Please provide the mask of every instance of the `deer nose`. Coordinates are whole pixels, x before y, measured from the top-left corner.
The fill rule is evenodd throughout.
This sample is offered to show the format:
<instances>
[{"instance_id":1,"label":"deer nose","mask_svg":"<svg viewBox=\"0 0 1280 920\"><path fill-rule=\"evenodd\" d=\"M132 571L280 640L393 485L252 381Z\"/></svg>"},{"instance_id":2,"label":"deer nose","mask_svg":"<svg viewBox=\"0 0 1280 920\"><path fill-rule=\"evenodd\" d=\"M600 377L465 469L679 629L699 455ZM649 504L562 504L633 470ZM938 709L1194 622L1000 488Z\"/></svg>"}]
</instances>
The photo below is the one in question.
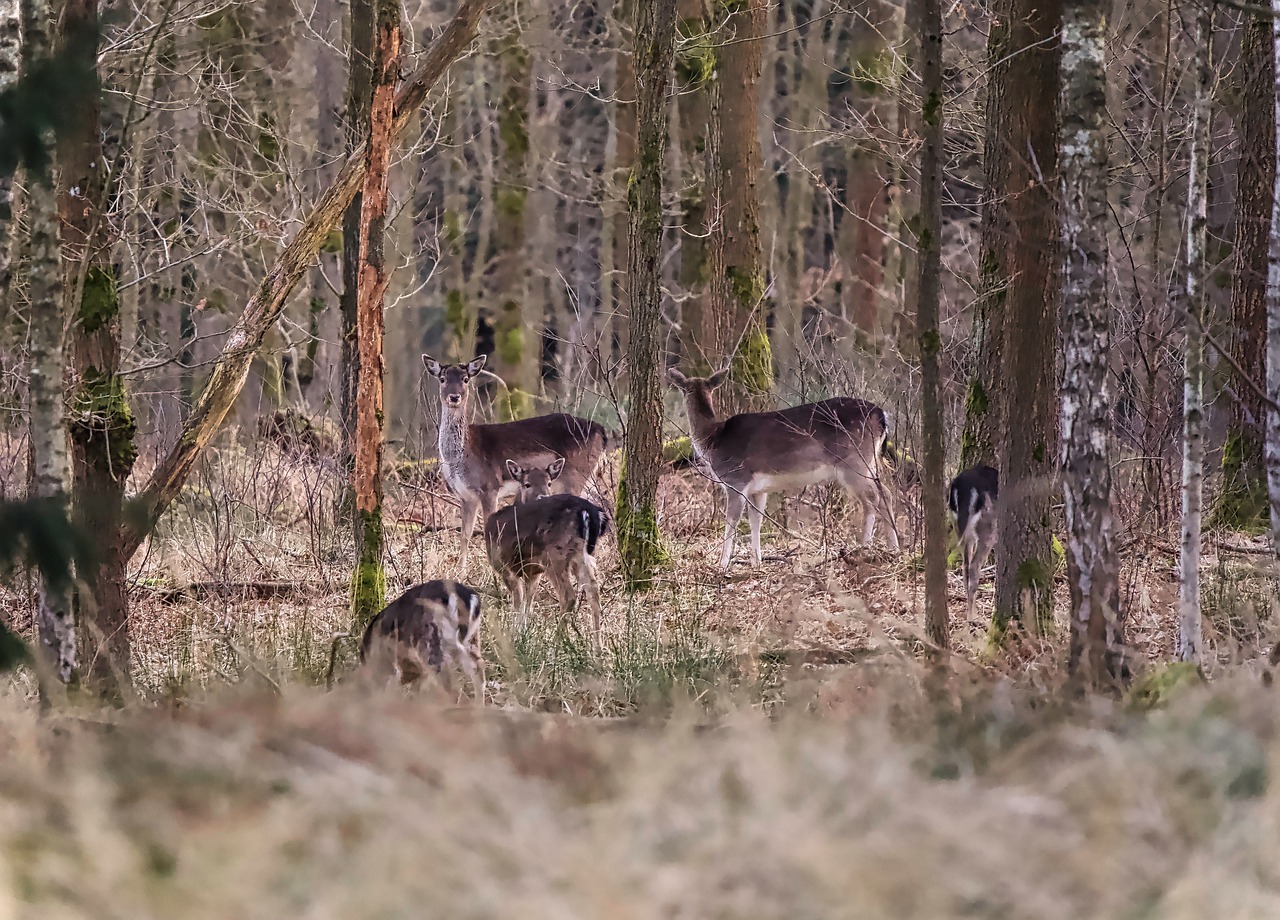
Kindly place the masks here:
<instances>
[{"instance_id":1,"label":"deer nose","mask_svg":"<svg viewBox=\"0 0 1280 920\"><path fill-rule=\"evenodd\" d=\"M446 402L451 406L458 406L461 402L461 397L456 394L450 394L446 396Z\"/></svg>"}]
</instances>

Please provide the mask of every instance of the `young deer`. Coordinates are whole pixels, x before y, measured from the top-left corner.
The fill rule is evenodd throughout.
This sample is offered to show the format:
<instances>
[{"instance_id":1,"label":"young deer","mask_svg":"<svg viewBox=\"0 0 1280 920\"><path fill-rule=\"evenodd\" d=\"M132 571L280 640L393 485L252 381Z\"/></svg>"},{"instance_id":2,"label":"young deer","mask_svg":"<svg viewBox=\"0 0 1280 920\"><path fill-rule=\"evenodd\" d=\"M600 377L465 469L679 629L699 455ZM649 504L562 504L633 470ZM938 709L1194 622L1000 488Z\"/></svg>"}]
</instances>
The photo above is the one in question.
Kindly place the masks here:
<instances>
[{"instance_id":1,"label":"young deer","mask_svg":"<svg viewBox=\"0 0 1280 920\"><path fill-rule=\"evenodd\" d=\"M598 643L601 632L601 605L594 553L600 536L606 532L610 520L606 510L576 495L550 495L550 490L565 465L561 458L544 468L525 468L511 460L505 461L509 474L522 488L517 502L488 516L485 528L486 545L491 565L508 586L515 609L527 620L540 576L547 574L566 616L576 607L577 592L574 581L585 590L593 616L594 636Z\"/></svg>"},{"instance_id":2,"label":"young deer","mask_svg":"<svg viewBox=\"0 0 1280 920\"><path fill-rule=\"evenodd\" d=\"M729 568L738 522L745 509L749 518L754 563L761 562L760 531L767 494L835 481L860 500L866 510L863 543L871 542L878 511L889 523L887 537L895 550L899 542L890 499L881 479L881 459L887 436L887 421L884 411L873 403L853 398L835 398L778 411L741 414L717 421L710 393L725 380L727 369L706 378L690 378L673 368L668 372L671 382L684 392L694 448L715 481L723 486L726 502L726 527L720 566Z\"/></svg>"},{"instance_id":3,"label":"young deer","mask_svg":"<svg viewBox=\"0 0 1280 920\"><path fill-rule=\"evenodd\" d=\"M447 690L451 687L451 668L459 668L471 679L477 703L483 704L485 687L484 664L479 645L481 614L480 598L471 588L453 581L435 580L412 587L377 614L370 622L363 636L360 655L362 663L368 662L383 673L391 669L402 685L412 684L424 676L429 667L439 673Z\"/></svg>"},{"instance_id":4,"label":"young deer","mask_svg":"<svg viewBox=\"0 0 1280 920\"><path fill-rule=\"evenodd\" d=\"M517 491L517 485L505 477L504 460L511 457L524 466L545 465L557 457L564 460L557 492L579 495L593 476L607 446L608 435L600 424L567 414L559 413L504 423L488 424L468 424L469 383L482 369L486 360L483 355L464 365L443 365L426 354L422 356L426 370L440 382L441 415L438 444L440 465L444 478L461 501L461 540L460 561L463 573L467 570L469 542L480 510L486 520L495 510L500 499Z\"/></svg>"},{"instance_id":5,"label":"young deer","mask_svg":"<svg viewBox=\"0 0 1280 920\"><path fill-rule=\"evenodd\" d=\"M973 619L976 607L976 596L981 570L996 541L996 512L995 503L998 497L998 471L990 466L980 465L963 470L950 483L948 502L957 534L962 542L964 558L964 573L967 599L966 616L968 620Z\"/></svg>"}]
</instances>

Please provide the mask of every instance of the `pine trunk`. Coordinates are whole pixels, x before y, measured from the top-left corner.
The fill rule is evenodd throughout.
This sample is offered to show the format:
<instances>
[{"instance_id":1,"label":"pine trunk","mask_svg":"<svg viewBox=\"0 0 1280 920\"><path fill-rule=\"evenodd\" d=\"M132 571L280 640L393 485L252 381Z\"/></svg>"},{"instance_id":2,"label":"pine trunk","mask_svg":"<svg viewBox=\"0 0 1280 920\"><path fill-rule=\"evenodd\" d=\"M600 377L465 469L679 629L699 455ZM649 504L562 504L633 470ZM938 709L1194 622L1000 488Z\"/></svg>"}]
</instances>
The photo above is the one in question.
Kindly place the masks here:
<instances>
[{"instance_id":1,"label":"pine trunk","mask_svg":"<svg viewBox=\"0 0 1280 920\"><path fill-rule=\"evenodd\" d=\"M1119 602L1119 578L1115 526L1111 505L1110 444L1112 415L1110 386L1111 310L1107 288L1109 219L1107 193L1106 0L1066 0L1062 35L1064 88L1061 136L1063 267L1062 301L1063 379L1061 388L1062 472L1071 599L1070 671L1085 685L1095 688L1119 684L1124 669L1123 624Z\"/></svg>"},{"instance_id":2,"label":"pine trunk","mask_svg":"<svg viewBox=\"0 0 1280 920\"><path fill-rule=\"evenodd\" d=\"M671 77L677 6L677 0L656 0L636 5L635 48L637 95L637 155L628 187L629 229L629 410L624 441L624 469L618 496L618 543L628 590L648 590L663 556L656 520L656 494L661 461L662 392L659 371L661 358L660 281L663 221L662 181L668 143L667 118L667 93Z\"/></svg>"},{"instance_id":3,"label":"pine trunk","mask_svg":"<svg viewBox=\"0 0 1280 920\"><path fill-rule=\"evenodd\" d=\"M760 224L759 177L762 161L758 119L758 107L767 5L766 0L747 0L718 5L725 15L727 41L722 45L717 79L719 96L720 162L719 189L713 200L717 200L719 219L713 223L711 246L721 248L724 261L722 273L712 269L712 309L723 312L722 324L730 332L726 343L731 371L725 391L724 414L767 409L773 406L774 365L767 330L768 310Z\"/></svg>"},{"instance_id":4,"label":"pine trunk","mask_svg":"<svg viewBox=\"0 0 1280 920\"><path fill-rule=\"evenodd\" d=\"M64 407L66 325L63 268L60 256L57 200L50 176L27 172L28 296L32 308L29 338L30 358L28 381L29 431L32 495L65 506L70 475ZM72 679L77 665L77 646L71 584L41 580L38 587L37 628L44 666L65 684ZM26 0L23 13L22 69L29 70L42 64L51 55L49 3L45 0ZM0 26L7 30L7 19Z\"/></svg>"},{"instance_id":5,"label":"pine trunk","mask_svg":"<svg viewBox=\"0 0 1280 920\"><path fill-rule=\"evenodd\" d=\"M93 559L80 574L84 633L84 661L91 677L104 693L114 696L130 683L130 638L126 584L128 556L123 552L122 529L125 488L137 454L135 442L136 427L120 370L120 328L118 278L110 259L112 229L107 211L107 174L102 139L105 134L119 138L123 125L103 126L100 108L100 87L95 83L76 99L75 130L58 138L59 204L66 285L64 295L71 320L75 385L70 426L74 464L73 501L75 521L94 542ZM80 58L76 70L96 75L100 23L97 0L67 0L61 8L59 46L63 56Z\"/></svg>"},{"instance_id":6,"label":"pine trunk","mask_svg":"<svg viewBox=\"0 0 1280 920\"><path fill-rule=\"evenodd\" d=\"M1180 625L1179 656L1182 661L1201 663L1202 639L1200 574L1204 448L1203 439L1205 371L1204 323L1207 315L1206 268L1207 202L1210 101L1212 74L1213 4L1206 4L1197 11L1197 55L1195 91L1190 130L1192 147L1188 173L1185 288L1186 308L1184 367L1182 494L1182 512L1179 593Z\"/></svg>"},{"instance_id":7,"label":"pine trunk","mask_svg":"<svg viewBox=\"0 0 1280 920\"><path fill-rule=\"evenodd\" d=\"M1246 16L1240 48L1241 76L1238 127L1240 153L1235 204L1236 240L1233 256L1233 283L1231 295L1232 329L1229 352L1246 376L1233 371L1228 433L1222 460L1223 484L1214 509L1214 523L1232 529L1250 529L1261 525L1266 513L1266 488L1263 467L1263 437L1265 410L1256 384L1265 377L1266 289L1268 243L1276 165L1273 89L1275 81L1270 18Z\"/></svg>"},{"instance_id":8,"label":"pine trunk","mask_svg":"<svg viewBox=\"0 0 1280 920\"><path fill-rule=\"evenodd\" d=\"M996 174L1006 181L988 191L988 196L1005 197L1001 223L994 228L994 246L1003 252L1000 275L1008 281L999 306L992 305L1003 321L992 319L988 327L1002 326L999 380L1000 475L999 543L997 549L996 610L992 637L998 642L1013 621L1038 635L1052 626L1052 504L1057 453L1054 396L1056 323L1058 292L1056 195L1060 48L1056 36L1061 20L1061 0L1045 3L1017 0L1009 24L1013 40L1005 47L1014 53L997 108L1008 108L987 131L1009 127L996 141Z\"/></svg>"},{"instance_id":9,"label":"pine trunk","mask_svg":"<svg viewBox=\"0 0 1280 920\"><path fill-rule=\"evenodd\" d=\"M919 0L922 150L920 172L920 213L915 223L919 277L916 328L921 364L923 464L923 491L925 526L924 571L926 633L937 651L949 648L949 624L946 583L946 539L944 463L945 454L940 384L941 337L938 325L941 292L942 162L944 100L942 78L942 18L940 0Z\"/></svg>"},{"instance_id":10,"label":"pine trunk","mask_svg":"<svg viewBox=\"0 0 1280 920\"><path fill-rule=\"evenodd\" d=\"M365 145L366 173L361 193L360 248L357 323L358 370L355 420L356 428L353 485L358 538L356 563L352 585L353 628L360 632L385 603L382 460L384 437L384 297L392 274L384 252L389 219L389 176L394 138L394 104L400 64L400 0L377 0L371 76L369 135Z\"/></svg>"}]
</instances>

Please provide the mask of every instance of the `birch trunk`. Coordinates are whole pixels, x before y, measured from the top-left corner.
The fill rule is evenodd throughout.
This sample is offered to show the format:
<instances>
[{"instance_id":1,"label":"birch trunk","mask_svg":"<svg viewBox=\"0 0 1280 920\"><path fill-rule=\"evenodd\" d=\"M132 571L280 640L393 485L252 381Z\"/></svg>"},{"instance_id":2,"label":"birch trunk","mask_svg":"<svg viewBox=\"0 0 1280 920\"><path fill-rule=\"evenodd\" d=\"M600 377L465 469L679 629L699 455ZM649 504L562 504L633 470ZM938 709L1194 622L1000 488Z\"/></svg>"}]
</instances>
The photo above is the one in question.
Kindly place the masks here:
<instances>
[{"instance_id":1,"label":"birch trunk","mask_svg":"<svg viewBox=\"0 0 1280 920\"><path fill-rule=\"evenodd\" d=\"M940 385L941 336L938 328L941 291L942 161L944 99L942 77L942 18L940 0L919 0L922 143L920 181L920 210L916 236L919 279L916 324L920 352L922 389L923 491L925 523L924 575L926 631L934 647L941 652L949 647L949 622L946 585L946 525L944 503L944 470L945 456Z\"/></svg>"},{"instance_id":2,"label":"birch trunk","mask_svg":"<svg viewBox=\"0 0 1280 920\"><path fill-rule=\"evenodd\" d=\"M1061 386L1062 472L1072 617L1069 670L1084 684L1095 688L1118 683L1123 669L1123 624L1119 603L1119 581L1114 518L1111 507L1110 439L1112 410L1110 389L1111 309L1107 294L1108 240L1106 113L1106 0L1066 0L1063 27L1063 103L1060 156L1063 189L1061 218L1064 252L1062 303L1063 381Z\"/></svg>"},{"instance_id":3,"label":"birch trunk","mask_svg":"<svg viewBox=\"0 0 1280 920\"><path fill-rule=\"evenodd\" d=\"M1207 306L1205 287L1209 113L1212 70L1212 4L1205 4L1197 11L1197 35L1194 46L1198 51L1195 93L1191 121L1192 146L1188 175L1185 294L1187 315L1185 324L1181 543L1179 588L1180 633L1179 656L1182 661L1200 663L1202 655L1200 557L1204 450L1203 437L1205 366L1203 325Z\"/></svg>"},{"instance_id":4,"label":"birch trunk","mask_svg":"<svg viewBox=\"0 0 1280 920\"><path fill-rule=\"evenodd\" d=\"M1272 52L1276 82L1273 94L1275 110L1275 134L1273 140L1277 163L1273 187L1270 236L1269 241L1267 299L1266 389L1269 400L1266 417L1265 457L1273 554L1280 563L1280 0L1272 0Z\"/></svg>"},{"instance_id":5,"label":"birch trunk","mask_svg":"<svg viewBox=\"0 0 1280 920\"><path fill-rule=\"evenodd\" d=\"M660 362L661 248L663 227L662 180L668 144L667 117L667 91L670 84L674 46L677 0L656 0L636 5L635 52L637 95L637 155L628 188L629 240L630 331L628 345L629 385L629 410L624 439L624 471L618 498L618 542L627 588L640 591L652 586L653 573L663 557L656 519L656 495L661 459L662 394L659 373Z\"/></svg>"},{"instance_id":6,"label":"birch trunk","mask_svg":"<svg viewBox=\"0 0 1280 920\"><path fill-rule=\"evenodd\" d=\"M365 145L366 173L361 194L360 245L357 322L358 369L355 420L356 425L353 482L357 528L357 560L352 582L353 629L360 632L385 603L382 458L384 439L384 298L392 274L386 258L391 150L394 140L394 101L401 57L400 0L378 0L374 32L369 119L370 133Z\"/></svg>"},{"instance_id":7,"label":"birch trunk","mask_svg":"<svg viewBox=\"0 0 1280 920\"><path fill-rule=\"evenodd\" d=\"M63 387L65 369L66 315L62 261L60 257L56 195L50 176L28 173L28 278L31 321L29 337L30 357L28 392L32 494L65 505L70 474ZM41 579L38 589L37 628L44 663L64 684L71 680L77 665L77 643L70 584ZM23 33L22 64L25 71L51 55L49 0L28 0L23 5Z\"/></svg>"}]
</instances>

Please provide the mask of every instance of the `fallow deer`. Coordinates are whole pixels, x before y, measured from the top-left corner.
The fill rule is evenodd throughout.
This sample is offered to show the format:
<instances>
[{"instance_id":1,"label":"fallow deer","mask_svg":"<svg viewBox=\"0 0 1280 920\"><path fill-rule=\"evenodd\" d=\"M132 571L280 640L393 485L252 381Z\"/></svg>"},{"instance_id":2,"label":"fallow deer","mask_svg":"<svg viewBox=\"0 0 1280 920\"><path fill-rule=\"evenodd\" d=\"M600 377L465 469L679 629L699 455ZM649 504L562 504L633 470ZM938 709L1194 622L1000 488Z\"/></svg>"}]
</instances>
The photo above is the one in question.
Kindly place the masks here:
<instances>
[{"instance_id":1,"label":"fallow deer","mask_svg":"<svg viewBox=\"0 0 1280 920\"><path fill-rule=\"evenodd\" d=\"M435 580L414 586L388 605L371 620L363 636L360 655L362 663L368 663L381 671L391 670L403 685L412 684L424 676L429 668L436 671L447 689L451 687L451 670L461 669L471 680L477 702L483 703L485 688L484 665L479 643L481 618L480 598L470 587L453 581Z\"/></svg>"},{"instance_id":2,"label":"fallow deer","mask_svg":"<svg viewBox=\"0 0 1280 920\"><path fill-rule=\"evenodd\" d=\"M966 618L972 621L976 608L976 595L981 571L986 559L996 542L996 501L998 497L998 471L990 466L980 465L962 471L952 481L949 488L948 503L957 534L963 547L966 594Z\"/></svg>"},{"instance_id":3,"label":"fallow deer","mask_svg":"<svg viewBox=\"0 0 1280 920\"><path fill-rule=\"evenodd\" d=\"M577 585L584 589L592 612L595 641L600 641L602 613L594 553L600 537L606 532L609 522L608 511L576 495L550 495L551 486L561 474L563 459L558 459L545 468L525 468L509 459L506 463L510 477L522 487L516 504L499 510L487 518L485 532L488 555L493 568L508 586L514 607L527 621L540 576L548 575L565 616L576 608Z\"/></svg>"},{"instance_id":4,"label":"fallow deer","mask_svg":"<svg viewBox=\"0 0 1280 920\"><path fill-rule=\"evenodd\" d=\"M778 411L740 414L721 420L716 418L711 393L727 377L727 368L705 378L691 378L673 368L667 372L672 383L684 392L694 450L712 479L723 486L726 502L726 526L720 566L729 568L738 522L745 509L749 517L753 562L761 562L760 531L767 495L772 492L794 490L833 480L859 499L866 511L863 543L871 543L878 512L884 516L889 524L887 536L894 549L900 545L888 492L881 480L881 460L887 436L887 418L882 408L870 402L852 398L834 398Z\"/></svg>"},{"instance_id":5,"label":"fallow deer","mask_svg":"<svg viewBox=\"0 0 1280 920\"><path fill-rule=\"evenodd\" d=\"M441 473L461 502L461 539L460 562L463 573L467 571L469 541L476 525L477 512L483 511L485 521L495 510L500 499L518 491L518 486L505 476L504 461L508 458L529 467L545 466L558 457L564 459L563 473L557 479L557 492L579 495L591 480L608 444L608 436L601 424L567 414L559 413L503 423L471 424L467 421L470 383L481 371L486 360L483 355L464 365L443 365L428 355L421 356L427 371L439 381L441 409L438 444Z\"/></svg>"}]
</instances>

